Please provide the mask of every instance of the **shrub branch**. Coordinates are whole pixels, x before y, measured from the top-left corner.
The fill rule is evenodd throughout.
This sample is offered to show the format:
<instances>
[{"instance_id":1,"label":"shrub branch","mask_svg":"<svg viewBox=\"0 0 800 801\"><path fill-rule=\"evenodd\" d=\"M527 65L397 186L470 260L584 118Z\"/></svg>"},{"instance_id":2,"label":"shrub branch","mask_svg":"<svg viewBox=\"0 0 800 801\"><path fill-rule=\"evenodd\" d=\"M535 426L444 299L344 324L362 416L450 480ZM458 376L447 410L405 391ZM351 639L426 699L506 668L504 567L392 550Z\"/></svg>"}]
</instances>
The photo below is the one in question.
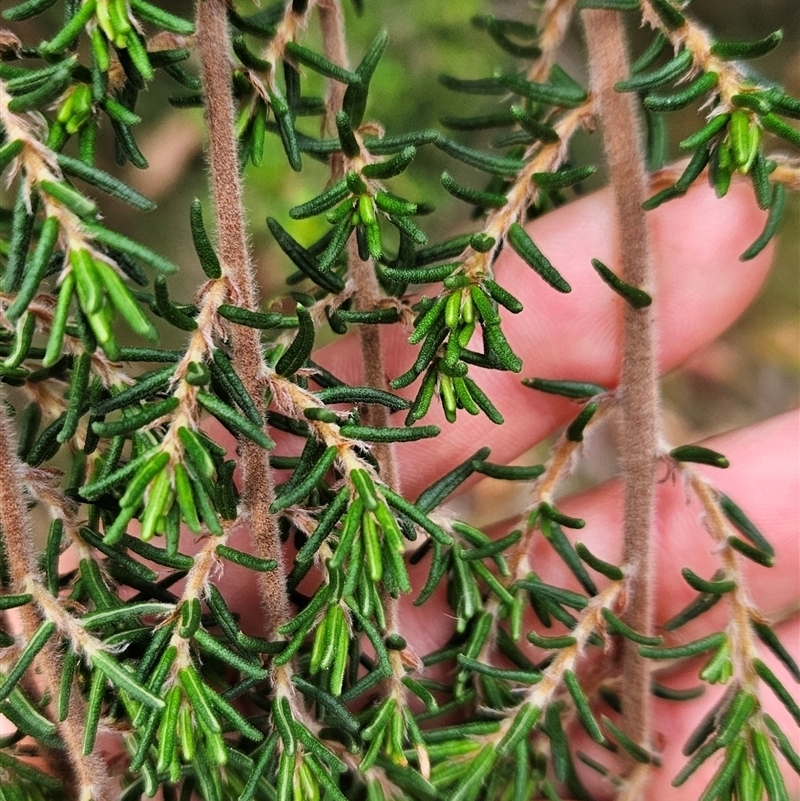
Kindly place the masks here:
<instances>
[{"instance_id":1,"label":"shrub branch","mask_svg":"<svg viewBox=\"0 0 800 801\"><path fill-rule=\"evenodd\" d=\"M206 115L210 138L208 158L215 206L219 250L224 271L241 306L252 311L258 310L258 294L253 268L247 246L241 184L238 168L229 56L230 47L226 7L224 0L205 0L198 4L198 38L206 103ZM257 556L278 561L278 570L259 574L262 596L267 611L269 635L274 634L278 626L289 619L290 608L285 586L285 571L276 520L268 510L274 496L274 483L266 450L249 441L241 441L243 500L249 513L249 525ZM264 381L266 373L258 332L244 326L235 326L231 333L234 366L244 385L262 414L266 411L264 399Z\"/></svg>"},{"instance_id":2,"label":"shrub branch","mask_svg":"<svg viewBox=\"0 0 800 801\"><path fill-rule=\"evenodd\" d=\"M624 311L623 365L618 394L622 411L621 435L622 465L624 476L624 569L629 578L625 623L636 631L649 635L653 627L652 578L652 535L654 524L654 485L657 444L659 405L656 378L653 321L650 308L634 309L626 303ZM652 264L643 202L647 196L647 183L636 96L614 92L614 84L625 79L629 73L627 50L622 22L617 12L585 11L584 18L589 57L592 89L596 111L600 120L616 208L616 223L623 280L630 285L652 292ZM624 713L627 732L632 739L648 751L650 746L650 670L634 644L626 640L623 659ZM632 799L642 792L643 785L632 776L628 791Z\"/></svg>"}]
</instances>

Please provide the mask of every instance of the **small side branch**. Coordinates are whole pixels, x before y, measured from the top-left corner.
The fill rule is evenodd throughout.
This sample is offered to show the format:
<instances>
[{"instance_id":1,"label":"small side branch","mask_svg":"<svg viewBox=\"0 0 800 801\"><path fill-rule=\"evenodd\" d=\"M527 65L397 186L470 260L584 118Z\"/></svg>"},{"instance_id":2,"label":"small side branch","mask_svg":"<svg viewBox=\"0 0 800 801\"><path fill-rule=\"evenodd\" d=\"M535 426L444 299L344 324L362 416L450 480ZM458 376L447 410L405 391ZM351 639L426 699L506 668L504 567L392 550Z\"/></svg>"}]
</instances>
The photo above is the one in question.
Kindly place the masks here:
<instances>
[{"instance_id":1,"label":"small side branch","mask_svg":"<svg viewBox=\"0 0 800 801\"><path fill-rule=\"evenodd\" d=\"M358 328L365 373L365 384L376 389L388 390L388 385L381 346L379 326L363 324ZM356 295L356 305L359 310L375 309L381 297L371 260L362 262L355 246L355 237L353 237L349 249L349 265L353 281L358 288ZM374 454L379 465L383 481L395 492L400 493L399 474L393 443L375 443ZM386 633L400 633L399 606L398 600L384 593L383 600L386 617ZM374 405L367 410L366 421L368 425L382 428L389 426L389 412L384 406Z\"/></svg>"},{"instance_id":2,"label":"small side branch","mask_svg":"<svg viewBox=\"0 0 800 801\"><path fill-rule=\"evenodd\" d=\"M41 582L36 564L37 558L33 548L34 539L27 510L20 467L15 452L11 427L4 409L0 403L0 465L4 466L0 485L0 532L13 583L10 588L12 593L24 593L29 591L32 584L39 586ZM80 693L72 692L67 717L59 726L59 733L64 741L75 776L77 787L74 797L81 801L112 801L111 782L104 763L97 755L83 755L83 733L86 727L86 706ZM34 663L37 674L43 678L44 689L52 698L58 697L61 682L62 662L56 639L51 639L38 654ZM34 604L27 604L18 611L24 641L29 642L42 622L42 617Z\"/></svg>"}]
</instances>

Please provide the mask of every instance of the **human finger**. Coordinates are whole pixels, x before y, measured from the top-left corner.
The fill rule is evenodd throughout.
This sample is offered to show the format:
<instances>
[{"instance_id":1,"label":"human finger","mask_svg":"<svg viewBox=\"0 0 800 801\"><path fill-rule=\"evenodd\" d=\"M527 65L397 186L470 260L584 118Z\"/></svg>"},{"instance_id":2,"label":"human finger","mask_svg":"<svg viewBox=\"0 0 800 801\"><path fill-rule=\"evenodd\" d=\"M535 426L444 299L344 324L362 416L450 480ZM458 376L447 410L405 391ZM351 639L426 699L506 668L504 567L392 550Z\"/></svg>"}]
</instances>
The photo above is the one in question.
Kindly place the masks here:
<instances>
[{"instance_id":1,"label":"human finger","mask_svg":"<svg viewBox=\"0 0 800 801\"><path fill-rule=\"evenodd\" d=\"M621 353L621 301L602 283L589 264L594 257L614 268L618 262L611 193L605 189L532 222L528 231L572 286L572 293L562 296L543 284L515 253L506 250L495 265L499 282L513 291L526 306L521 316L506 315L503 325L511 345L524 362L524 375L585 380L612 387L617 383ZM763 227L763 213L757 209L749 187L738 183L722 201L707 187L695 187L684 197L658 208L650 217L656 277L654 310L659 344L659 365L663 372L675 366L730 325L756 295L771 261L768 250L751 262L741 263L738 258ZM497 427L485 417L461 416L456 426L443 423L441 436L398 448L404 492L412 497L444 471L468 457L478 444L491 443L494 461L509 462L565 421L571 413L570 403L523 388L518 374L474 369L475 378L510 422ZM346 338L318 351L314 359L347 382L358 383L364 381L357 340ZM390 378L406 371L415 354L406 341L407 333L395 328L381 332L386 369ZM441 411L435 408L424 422L442 423Z\"/></svg>"},{"instance_id":2,"label":"human finger","mask_svg":"<svg viewBox=\"0 0 800 801\"><path fill-rule=\"evenodd\" d=\"M706 444L727 454L732 466L714 477L718 488L735 499L776 550L775 568L767 569L742 559L744 574L756 605L769 617L796 606L800 597L797 542L800 538L800 499L796 490L800 479L797 455L800 449L800 429L797 412L791 412L750 427L715 437ZM676 613L696 594L680 577L680 568L689 560L696 571L709 578L718 565L715 559L716 544L702 526L699 508L688 500L685 485L670 480L661 485L658 495L654 583L656 619L659 626ZM620 481L610 481L595 489L559 501L559 508L569 515L580 516L587 522L579 537L598 557L619 565L621 558L622 536L622 503ZM422 609L414 607L410 598L403 597L403 635L420 654L428 653L443 646L455 630L453 617L442 587L436 598ZM530 557L534 569L546 583L578 589L574 578L543 537L535 539ZM719 604L719 612L701 618L672 636L679 643L725 627L724 608ZM422 581L427 564L417 566L415 578Z\"/></svg>"},{"instance_id":3,"label":"human finger","mask_svg":"<svg viewBox=\"0 0 800 801\"><path fill-rule=\"evenodd\" d=\"M724 469L692 465L696 472L735 502L775 548L775 567L767 568L743 558L739 559L751 595L764 612L771 614L796 602L800 596L800 553L797 545L800 534L800 460L800 415L794 410L754 425L715 437L702 444L727 456L731 467ZM697 595L680 577L681 568L688 566L698 574L709 579L720 565L718 555L719 543L707 532L702 508L678 472L671 471L665 462L656 496L656 511L654 596L658 624L666 622ZM614 480L579 496L558 502L560 508L587 521L579 536L600 557L618 564L621 558L623 516L621 483ZM725 613L724 604L698 621L697 625L719 624ZM534 560L547 559L546 543L540 541L535 544ZM689 640L696 636L696 630L688 626L684 633ZM570 578L565 574L558 577L568 582Z\"/></svg>"},{"instance_id":4,"label":"human finger","mask_svg":"<svg viewBox=\"0 0 800 801\"><path fill-rule=\"evenodd\" d=\"M800 593L797 544L800 539L800 467L797 456L800 451L800 427L796 410L750 427L716 437L705 444L727 454L732 467L712 475L718 488L736 500L776 550L776 566L769 570L742 559L745 578L755 604L770 619L790 616L775 630L795 660L800 660L797 610ZM689 563L706 578L716 570L715 543L703 526L699 508L688 500L685 486L679 480L662 483L658 496L654 589L658 628L696 594L680 579L680 568ZM653 717L658 749L662 752L663 770L655 772L648 799L678 799L687 797L669 784L683 765L682 745L717 694L711 690L707 699L681 705L656 699ZM558 507L570 515L580 515L588 523L579 536L599 558L618 564L621 558L622 505L619 481L611 481L594 490L560 500ZM452 614L443 589L422 611L403 598L403 635L421 655L441 648L455 631ZM576 588L575 580L560 560L555 557L542 536L535 541L532 553L532 566L546 583ZM721 603L718 611L704 616L677 632L667 634L671 643L685 642L725 628L727 616ZM767 711L794 737L794 723L765 686L761 695ZM660 680L678 689L698 684L696 661ZM765 647L759 654L791 689L792 683L786 670ZM450 677L437 666L436 678L446 682ZM600 781L597 798L606 798ZM587 737L580 747L591 751ZM704 474L711 479L711 467Z\"/></svg>"}]
</instances>

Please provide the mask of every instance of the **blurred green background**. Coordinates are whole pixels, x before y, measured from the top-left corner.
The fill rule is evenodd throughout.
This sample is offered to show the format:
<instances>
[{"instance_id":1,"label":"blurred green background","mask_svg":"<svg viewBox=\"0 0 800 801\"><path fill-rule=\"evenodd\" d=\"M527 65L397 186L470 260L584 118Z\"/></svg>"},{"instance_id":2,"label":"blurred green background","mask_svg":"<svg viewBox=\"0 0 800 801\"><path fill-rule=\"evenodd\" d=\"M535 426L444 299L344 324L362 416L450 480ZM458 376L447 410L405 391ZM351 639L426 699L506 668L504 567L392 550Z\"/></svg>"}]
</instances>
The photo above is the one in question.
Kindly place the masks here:
<instances>
[{"instance_id":1,"label":"blurred green background","mask_svg":"<svg viewBox=\"0 0 800 801\"><path fill-rule=\"evenodd\" d=\"M760 297L732 329L664 380L666 434L672 442L688 442L796 407L800 388L800 282L800 204L796 195L790 201L774 269ZM423 0L367 0L361 16L344 0L351 60L356 63L377 33L384 28L390 35L389 47L373 81L367 119L379 120L389 134L437 126L438 117L493 110L494 98L455 95L438 84L436 76L443 72L467 78L488 77L497 66L518 67L469 21L474 14L487 13L530 21L536 17L532 2L463 0L438 4ZM145 120L137 129L137 139L152 168L146 172L125 169L124 179L159 202L159 210L146 216L104 199L103 209L110 226L148 242L187 269L171 285L175 298L188 302L202 277L189 238L188 206L192 196L206 197L202 113L198 110L177 110L168 105L165 96L186 91L161 73L153 87L139 101ZM263 167L246 170L247 198L252 244L266 299L281 291L281 282L290 267L267 233L264 218L271 214L285 223L299 240L307 242L320 232L319 221L289 222L288 209L323 190L328 174L326 166L305 157L303 174L290 172L277 139L271 139ZM690 12L725 39L759 39L779 27L786 34L782 47L753 65L767 77L782 82L793 96L800 96L800 4L795 0L696 0ZM445 194L438 182L444 168L474 184L475 172L458 166L431 147L421 150L412 168L392 188L410 198L434 198L438 211L423 221L431 241L470 228L469 208ZM585 78L580 26L574 22L562 49L562 64L575 78ZM610 471L611 434L592 450L582 480L600 478ZM46 18L12 27L24 39L38 41L50 35L58 24L60 5ZM600 162L600 138L580 134L575 143L574 163ZM676 118L671 135L670 157L680 158L677 142L696 127L693 108ZM647 31L631 29L633 54L640 53L648 41ZM485 146L492 136L488 134L454 134L460 141ZM304 92L322 91L321 81L306 69ZM192 15L190 2L165 3L175 14ZM305 41L314 47L320 39L313 17ZM102 151L103 166L115 169L109 140ZM317 135L315 119L306 119L297 127ZM588 188L604 183L600 169ZM486 498L477 496L470 505L481 507ZM536 455L546 453L546 442Z\"/></svg>"}]
</instances>

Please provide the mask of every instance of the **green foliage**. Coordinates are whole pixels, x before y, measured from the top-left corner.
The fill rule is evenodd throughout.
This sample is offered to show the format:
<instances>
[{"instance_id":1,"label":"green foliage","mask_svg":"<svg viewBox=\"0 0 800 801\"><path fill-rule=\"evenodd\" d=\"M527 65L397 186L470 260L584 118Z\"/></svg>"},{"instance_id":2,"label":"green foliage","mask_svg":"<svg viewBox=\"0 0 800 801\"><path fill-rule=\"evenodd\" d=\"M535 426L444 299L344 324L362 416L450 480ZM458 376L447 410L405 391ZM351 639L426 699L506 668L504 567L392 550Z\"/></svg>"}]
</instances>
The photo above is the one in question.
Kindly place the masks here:
<instances>
[{"instance_id":1,"label":"green foliage","mask_svg":"<svg viewBox=\"0 0 800 801\"><path fill-rule=\"evenodd\" d=\"M192 93L169 99L177 107L219 103L191 72L195 24L145 0L69 2L48 40L0 50L0 169L14 188L0 218L0 377L6 397L25 409L17 417L18 464L4 464L2 479L53 519L48 531L20 548L0 508L0 713L12 728L0 740L0 797L23 801L66 797L46 766L54 750L65 750L82 801L93 792L79 768L105 728L121 733L119 799L272 800L456 801L590 798L575 761L611 777L611 769L576 750L565 728L576 720L597 744L649 765L658 757L596 708L616 679L610 662L588 680L579 660L627 640L653 661L703 657L699 678L728 689L685 746L688 762L672 783L679 787L712 755L717 766L703 799L788 799L783 770L800 764L789 735L763 711L764 686L800 721L793 694L759 656L736 645L758 639L800 681L795 659L754 606L744 603L737 554L771 567L776 552L734 501L705 484L724 566L708 580L685 567L681 576L698 597L663 626L665 638L635 631L623 619L627 567L609 563L566 534L587 524L556 507L552 492L588 430L618 398L604 387L579 379L524 378L525 386L581 404L546 465L496 465L483 447L411 500L400 493L385 454L403 443L438 437L440 426L419 424L438 402L449 425L463 412L504 424L482 370L521 373L526 366L508 341L509 315L524 312L518 287L503 287L493 265L509 249L537 273L536 292L569 294L572 288L525 228L528 220L569 201L596 168L576 163L571 141L594 113L591 94L552 60L554 44L532 23L478 14L471 22L498 47L498 69L489 77L441 75L446 90L488 100L478 114L441 117L453 135L501 129L490 150L428 128L387 134L379 122L382 96L371 89L387 60L388 34L379 32L354 68L343 62L328 8L321 47L304 31L317 3L278 3L252 12L237 2L227 10L231 32L230 81L240 172L280 155L298 173L313 159L331 166L325 179L311 169L301 202L266 218L266 227L296 271L281 295L254 309L223 254L233 209L218 209L208 229L200 200L192 202L188 227L204 277L198 290L166 280L180 266L102 220L107 196L149 214L156 203L104 167L99 143L111 138L117 166L148 167L136 138L165 74ZM769 134L798 149L800 102L737 64L778 47L780 30L754 42L712 41L686 35L693 21L668 0L644 4L661 27L617 91L637 93L651 128L652 162L663 115L697 104L706 116L679 144L690 160L680 176L645 203L650 209L684 193L705 174L719 197L737 173L749 177L759 206L770 211L764 232L741 257L750 260L772 240L784 213L791 163L771 150ZM314 363L317 341L357 325L365 342L372 326L405 324L417 356L388 386L352 385ZM493 538L439 508L475 474L503 481L537 482L524 526ZM449 642L419 659L402 635L397 599L416 590L409 567L424 560L428 575L414 602L424 606L442 587L455 625ZM266 636L221 573L230 564L251 571L265 598L276 585L287 602ZM470 231L429 243L424 223L437 187L474 208ZM670 634L706 612L724 596L738 611L726 629L692 640ZM688 465L729 466L724 454L686 444L658 454L670 468L700 482ZM572 578L575 589L549 583L527 560L533 537L541 537ZM254 449L272 452L261 490L239 484L236 456ZM594 258L598 276L637 313L654 299ZM27 0L2 11L16 23L46 13L58 0ZM284 554L253 545L270 525L296 547ZM431 173L431 145L448 158L448 170L415 189L413 175ZM579 7L639 13L636 1L578 2ZM45 659L57 681L43 690L30 680ZM230 544L242 521L257 530L253 542ZM445 684L424 669L445 662L452 673ZM159 340L180 343L173 351L141 343ZM260 491L266 519L254 514Z\"/></svg>"}]
</instances>

